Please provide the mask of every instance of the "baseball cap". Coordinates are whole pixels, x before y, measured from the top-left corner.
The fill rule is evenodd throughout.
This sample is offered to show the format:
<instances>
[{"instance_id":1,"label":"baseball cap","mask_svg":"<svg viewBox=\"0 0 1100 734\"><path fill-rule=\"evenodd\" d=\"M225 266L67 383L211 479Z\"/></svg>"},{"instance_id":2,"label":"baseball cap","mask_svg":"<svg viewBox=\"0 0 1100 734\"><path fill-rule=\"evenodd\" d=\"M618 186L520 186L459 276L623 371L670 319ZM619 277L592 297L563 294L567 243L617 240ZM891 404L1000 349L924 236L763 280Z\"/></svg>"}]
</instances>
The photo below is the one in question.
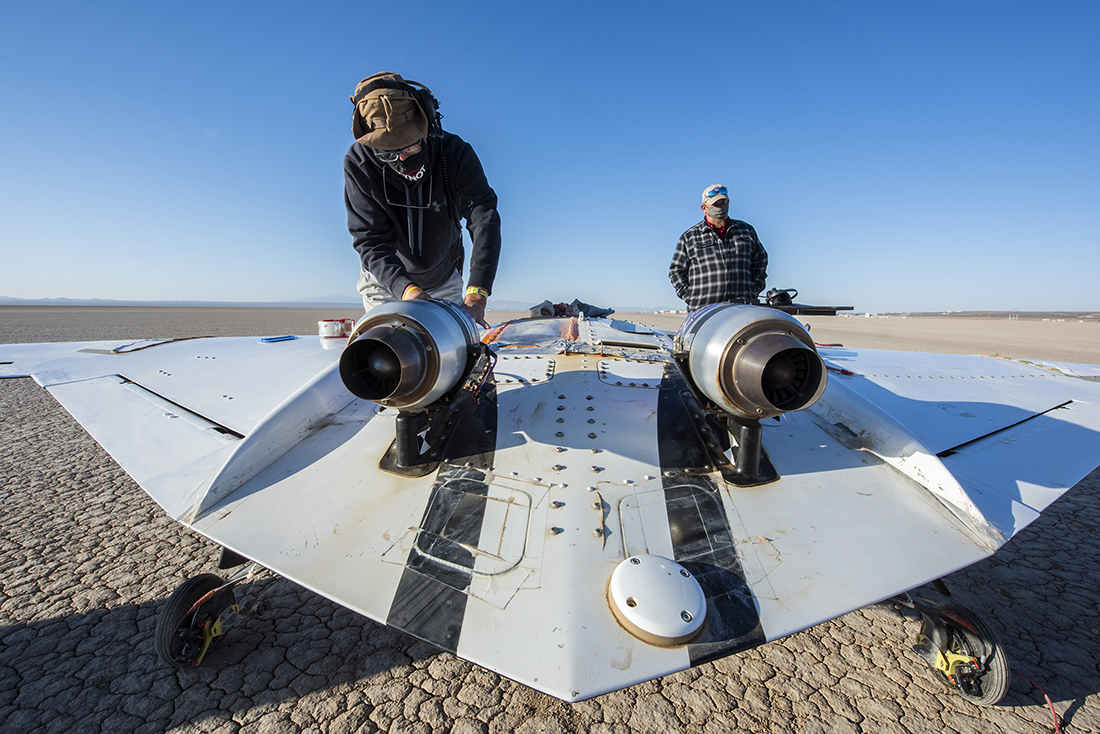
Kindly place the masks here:
<instances>
[{"instance_id":1,"label":"baseball cap","mask_svg":"<svg viewBox=\"0 0 1100 734\"><path fill-rule=\"evenodd\" d=\"M709 205L720 199L729 199L727 189L724 185L714 184L706 188L702 195L702 200L704 204Z\"/></svg>"}]
</instances>

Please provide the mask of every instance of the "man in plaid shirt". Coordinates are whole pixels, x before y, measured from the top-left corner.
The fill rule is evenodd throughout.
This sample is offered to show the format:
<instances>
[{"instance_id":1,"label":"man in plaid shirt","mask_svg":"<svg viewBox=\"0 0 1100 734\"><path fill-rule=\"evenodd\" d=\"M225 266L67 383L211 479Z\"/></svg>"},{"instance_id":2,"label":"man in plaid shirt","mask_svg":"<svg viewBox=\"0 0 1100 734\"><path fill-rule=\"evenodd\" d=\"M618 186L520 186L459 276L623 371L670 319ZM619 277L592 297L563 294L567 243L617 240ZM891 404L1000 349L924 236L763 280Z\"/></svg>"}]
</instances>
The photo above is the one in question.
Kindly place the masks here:
<instances>
[{"instance_id":1,"label":"man in plaid shirt","mask_svg":"<svg viewBox=\"0 0 1100 734\"><path fill-rule=\"evenodd\" d=\"M693 311L710 304L729 302L755 305L765 286L767 255L753 227L746 222L728 218L729 199L726 186L713 185L704 190L701 209L706 213L705 219L688 230L679 238L669 271L669 276L678 296L687 303L689 310Z\"/></svg>"}]
</instances>

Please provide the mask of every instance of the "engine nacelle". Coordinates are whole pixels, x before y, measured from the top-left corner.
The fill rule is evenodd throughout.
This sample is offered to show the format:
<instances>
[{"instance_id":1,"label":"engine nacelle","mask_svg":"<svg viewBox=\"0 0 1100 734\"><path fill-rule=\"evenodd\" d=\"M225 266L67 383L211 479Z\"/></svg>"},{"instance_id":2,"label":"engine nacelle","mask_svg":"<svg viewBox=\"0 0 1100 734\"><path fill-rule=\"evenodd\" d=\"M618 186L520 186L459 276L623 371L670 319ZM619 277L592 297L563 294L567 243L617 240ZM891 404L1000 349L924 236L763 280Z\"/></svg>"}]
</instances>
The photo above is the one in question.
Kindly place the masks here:
<instances>
[{"instance_id":1,"label":"engine nacelle","mask_svg":"<svg viewBox=\"0 0 1100 734\"><path fill-rule=\"evenodd\" d=\"M380 305L368 312L357 324L341 356L339 368L341 379L350 392L358 397L403 410L417 410L428 406L454 387L464 376L479 344L477 328L472 318L460 307L445 301L414 300Z\"/></svg>"},{"instance_id":2,"label":"engine nacelle","mask_svg":"<svg viewBox=\"0 0 1100 734\"><path fill-rule=\"evenodd\" d=\"M679 354L686 354L691 377L698 388L711 400L728 413L743 419L760 419L807 408L817 401L827 385L826 370L807 331L797 319L774 309L749 305L717 304L695 311L684 323L676 336L676 349Z\"/></svg>"}]
</instances>

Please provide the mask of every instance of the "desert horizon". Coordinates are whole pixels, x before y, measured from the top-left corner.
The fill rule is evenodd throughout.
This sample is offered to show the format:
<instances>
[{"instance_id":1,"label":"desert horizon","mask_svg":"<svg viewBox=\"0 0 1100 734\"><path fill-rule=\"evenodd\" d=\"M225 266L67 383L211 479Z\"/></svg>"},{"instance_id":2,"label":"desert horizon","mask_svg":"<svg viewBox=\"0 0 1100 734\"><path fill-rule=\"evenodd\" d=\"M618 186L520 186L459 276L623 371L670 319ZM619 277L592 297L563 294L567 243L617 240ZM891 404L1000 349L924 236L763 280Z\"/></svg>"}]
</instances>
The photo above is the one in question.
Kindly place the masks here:
<instances>
[{"instance_id":1,"label":"desert horizon","mask_svg":"<svg viewBox=\"0 0 1100 734\"><path fill-rule=\"evenodd\" d=\"M984 355L1048 361L1100 364L1100 320L999 319L957 316L946 318L935 316L881 317L801 316L818 345L841 345L851 348ZM189 307L53 306L0 306L0 344L203 336L264 336L280 334L314 335L321 319L362 317L362 309ZM678 329L686 315L655 313L614 313L613 318L670 330ZM487 311L487 320L492 324L529 316L527 311Z\"/></svg>"}]
</instances>

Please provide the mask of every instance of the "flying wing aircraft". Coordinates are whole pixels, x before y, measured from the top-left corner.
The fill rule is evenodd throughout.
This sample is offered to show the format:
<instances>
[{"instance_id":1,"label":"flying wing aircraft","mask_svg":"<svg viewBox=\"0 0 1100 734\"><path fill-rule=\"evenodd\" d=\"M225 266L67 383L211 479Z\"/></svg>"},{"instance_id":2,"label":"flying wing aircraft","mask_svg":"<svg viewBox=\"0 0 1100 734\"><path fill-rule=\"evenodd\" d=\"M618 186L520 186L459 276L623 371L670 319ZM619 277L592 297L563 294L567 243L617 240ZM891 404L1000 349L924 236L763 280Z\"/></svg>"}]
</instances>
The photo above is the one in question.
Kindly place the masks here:
<instances>
[{"instance_id":1,"label":"flying wing aircraft","mask_svg":"<svg viewBox=\"0 0 1100 734\"><path fill-rule=\"evenodd\" d=\"M916 648L935 671L974 703L993 704L1007 691L1009 667L991 629L965 608L910 598L904 593L990 555L1100 462L1100 367L816 346L797 319L773 307L719 305L696 311L676 333L609 318L533 318L504 323L482 334L461 309L445 302L414 301L377 307L361 319L341 350L327 338L225 338L1 346L0 377L34 376L173 518L222 545L221 568L243 567L226 580L209 573L185 581L163 607L156 632L157 653L170 665L197 665L238 618L234 587L257 563L368 617L567 702L589 698L763 644L894 596L919 611L924 623Z\"/></svg>"}]
</instances>

